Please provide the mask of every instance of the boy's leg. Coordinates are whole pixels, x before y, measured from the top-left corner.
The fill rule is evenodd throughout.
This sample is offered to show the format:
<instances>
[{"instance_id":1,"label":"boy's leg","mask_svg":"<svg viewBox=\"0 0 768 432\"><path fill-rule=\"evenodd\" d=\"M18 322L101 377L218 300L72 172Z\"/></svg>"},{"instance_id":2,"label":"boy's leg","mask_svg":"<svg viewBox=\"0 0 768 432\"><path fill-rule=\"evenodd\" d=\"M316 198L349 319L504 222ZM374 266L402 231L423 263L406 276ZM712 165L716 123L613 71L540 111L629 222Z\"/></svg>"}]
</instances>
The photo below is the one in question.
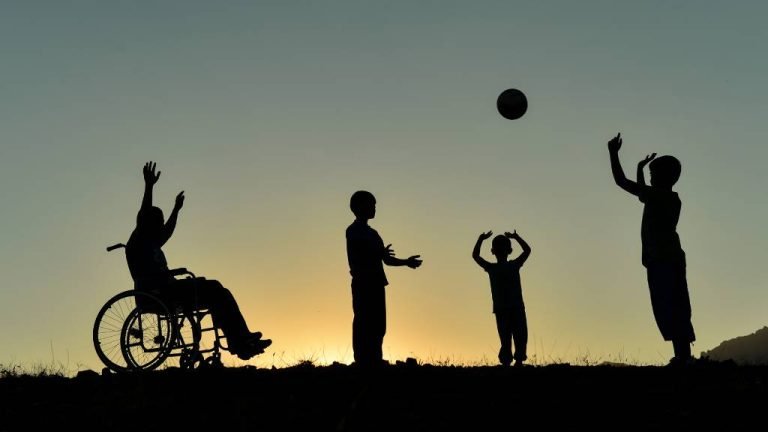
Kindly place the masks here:
<instances>
[{"instance_id":1,"label":"boy's leg","mask_svg":"<svg viewBox=\"0 0 768 432\"><path fill-rule=\"evenodd\" d=\"M383 342L386 332L386 307L385 302L384 289L382 288L380 293L377 296L378 298L375 304L373 327L371 330L371 348L372 358L374 362L379 363L383 361L383 354L382 350Z\"/></svg>"},{"instance_id":2,"label":"boy's leg","mask_svg":"<svg viewBox=\"0 0 768 432\"><path fill-rule=\"evenodd\" d=\"M663 263L649 265L647 269L648 281L654 316L658 327L665 341L685 341L689 343L695 341L695 335L691 321L691 309L684 264L680 265L674 264Z\"/></svg>"},{"instance_id":3,"label":"boy's leg","mask_svg":"<svg viewBox=\"0 0 768 432\"><path fill-rule=\"evenodd\" d=\"M368 308L360 306L354 309L353 326L353 351L354 359L357 364L370 364L376 356L376 335L372 330L374 327L374 317L372 311Z\"/></svg>"},{"instance_id":4,"label":"boy's leg","mask_svg":"<svg viewBox=\"0 0 768 432\"><path fill-rule=\"evenodd\" d=\"M237 303L230 291L223 287L218 281L199 278L195 279L182 279L172 284L173 296L183 302L183 306L198 309L209 308L215 326L221 329L227 339L229 347L236 353L245 339L250 333L246 323Z\"/></svg>"},{"instance_id":5,"label":"boy's leg","mask_svg":"<svg viewBox=\"0 0 768 432\"><path fill-rule=\"evenodd\" d=\"M359 311L356 308L353 315L352 336L352 340L353 354L355 363L364 363L367 357L367 351L365 345L366 336L365 331L366 326L364 322L365 318L365 314Z\"/></svg>"},{"instance_id":6,"label":"boy's leg","mask_svg":"<svg viewBox=\"0 0 768 432\"><path fill-rule=\"evenodd\" d=\"M691 347L689 342L685 340L672 340L675 357L678 361L683 361L688 360L692 358L691 351Z\"/></svg>"},{"instance_id":7,"label":"boy's leg","mask_svg":"<svg viewBox=\"0 0 768 432\"><path fill-rule=\"evenodd\" d=\"M353 352L356 363L363 365L376 364L382 360L382 348L383 339L386 329L386 315L384 299L384 287L362 284L353 282L352 288L353 296Z\"/></svg>"},{"instance_id":8,"label":"boy's leg","mask_svg":"<svg viewBox=\"0 0 768 432\"><path fill-rule=\"evenodd\" d=\"M675 335L674 339L679 340L681 345L681 353L686 358L691 357L690 344L695 341L695 334L692 323L692 311L688 289L685 264L670 267L670 283L673 287L672 291L674 294L672 301L672 308L675 319Z\"/></svg>"},{"instance_id":9,"label":"boy's leg","mask_svg":"<svg viewBox=\"0 0 768 432\"><path fill-rule=\"evenodd\" d=\"M367 334L367 329L371 326L366 322L370 320L368 312L367 303L368 303L366 290L364 285L353 281L352 286L353 313L352 340L354 360L356 364L364 364L370 356L366 343L369 338Z\"/></svg>"},{"instance_id":10,"label":"boy's leg","mask_svg":"<svg viewBox=\"0 0 768 432\"><path fill-rule=\"evenodd\" d=\"M528 336L527 321L524 307L521 307L513 312L511 330L514 340L514 345L515 349L514 358L518 364L522 364L527 358L527 342Z\"/></svg>"},{"instance_id":11,"label":"boy's leg","mask_svg":"<svg viewBox=\"0 0 768 432\"><path fill-rule=\"evenodd\" d=\"M510 311L502 310L495 312L496 321L498 334L500 339L500 348L498 358L501 364L508 367L512 361L512 327Z\"/></svg>"}]
</instances>

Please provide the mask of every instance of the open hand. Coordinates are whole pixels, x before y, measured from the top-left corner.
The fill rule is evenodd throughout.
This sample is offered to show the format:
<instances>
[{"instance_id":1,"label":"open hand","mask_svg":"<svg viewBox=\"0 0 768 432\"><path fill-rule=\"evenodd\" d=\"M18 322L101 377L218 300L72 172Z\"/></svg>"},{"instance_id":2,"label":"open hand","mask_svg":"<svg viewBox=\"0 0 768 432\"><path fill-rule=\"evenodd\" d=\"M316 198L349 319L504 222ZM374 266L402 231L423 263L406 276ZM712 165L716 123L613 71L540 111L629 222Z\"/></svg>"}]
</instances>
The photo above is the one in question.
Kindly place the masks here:
<instances>
[{"instance_id":1,"label":"open hand","mask_svg":"<svg viewBox=\"0 0 768 432\"><path fill-rule=\"evenodd\" d=\"M492 231L489 231L485 233L481 233L479 236L479 240L485 241L486 240L491 237L493 233Z\"/></svg>"},{"instance_id":2,"label":"open hand","mask_svg":"<svg viewBox=\"0 0 768 432\"><path fill-rule=\"evenodd\" d=\"M504 236L511 239L515 239L519 237L515 230L514 229L512 233L508 232L505 232Z\"/></svg>"},{"instance_id":3,"label":"open hand","mask_svg":"<svg viewBox=\"0 0 768 432\"><path fill-rule=\"evenodd\" d=\"M143 175L145 183L151 186L155 184L158 180L160 176L161 172L159 171L155 173L156 168L156 164L151 161L145 164L143 168Z\"/></svg>"},{"instance_id":4,"label":"open hand","mask_svg":"<svg viewBox=\"0 0 768 432\"><path fill-rule=\"evenodd\" d=\"M409 257L406 261L406 265L411 268L414 269L418 267L422 264L422 260L420 259L420 255L416 255Z\"/></svg>"},{"instance_id":5,"label":"open hand","mask_svg":"<svg viewBox=\"0 0 768 432\"><path fill-rule=\"evenodd\" d=\"M638 167L639 169L643 169L646 165L656 158L656 153L652 153L651 155L648 155L642 160L638 163Z\"/></svg>"},{"instance_id":6,"label":"open hand","mask_svg":"<svg viewBox=\"0 0 768 432\"><path fill-rule=\"evenodd\" d=\"M616 137L612 138L608 143L608 145L609 151L614 152L618 152L621 147L623 142L620 133L618 133Z\"/></svg>"},{"instance_id":7,"label":"open hand","mask_svg":"<svg viewBox=\"0 0 768 432\"><path fill-rule=\"evenodd\" d=\"M175 203L175 209L180 210L183 206L185 197L184 195L184 191L182 191L176 196Z\"/></svg>"},{"instance_id":8,"label":"open hand","mask_svg":"<svg viewBox=\"0 0 768 432\"><path fill-rule=\"evenodd\" d=\"M395 256L395 252L394 251L391 247L393 245L389 244L385 247L384 251L385 255L389 257L393 257Z\"/></svg>"}]
</instances>

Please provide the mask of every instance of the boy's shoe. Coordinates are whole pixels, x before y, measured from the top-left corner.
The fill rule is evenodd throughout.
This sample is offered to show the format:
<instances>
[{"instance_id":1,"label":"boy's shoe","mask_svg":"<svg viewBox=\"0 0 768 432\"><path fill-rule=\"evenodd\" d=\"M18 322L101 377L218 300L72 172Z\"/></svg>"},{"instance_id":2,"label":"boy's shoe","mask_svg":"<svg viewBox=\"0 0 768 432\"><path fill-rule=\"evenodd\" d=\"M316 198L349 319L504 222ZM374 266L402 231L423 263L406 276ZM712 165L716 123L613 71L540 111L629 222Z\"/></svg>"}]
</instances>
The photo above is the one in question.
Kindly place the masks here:
<instances>
[{"instance_id":1,"label":"boy's shoe","mask_svg":"<svg viewBox=\"0 0 768 432\"><path fill-rule=\"evenodd\" d=\"M673 357L666 366L672 368L677 368L688 367L694 365L696 361L694 357L690 356L692 357L687 357L683 358L679 357Z\"/></svg>"},{"instance_id":2,"label":"boy's shoe","mask_svg":"<svg viewBox=\"0 0 768 432\"><path fill-rule=\"evenodd\" d=\"M244 344L244 346L237 351L236 354L240 359L244 360L248 360L253 357L260 354L264 353L264 350L272 344L272 341L269 339L260 339L254 340L252 339Z\"/></svg>"},{"instance_id":3,"label":"boy's shoe","mask_svg":"<svg viewBox=\"0 0 768 432\"><path fill-rule=\"evenodd\" d=\"M254 345L258 345L262 340L262 333L260 332L253 332L243 338L241 345L246 348Z\"/></svg>"}]
</instances>

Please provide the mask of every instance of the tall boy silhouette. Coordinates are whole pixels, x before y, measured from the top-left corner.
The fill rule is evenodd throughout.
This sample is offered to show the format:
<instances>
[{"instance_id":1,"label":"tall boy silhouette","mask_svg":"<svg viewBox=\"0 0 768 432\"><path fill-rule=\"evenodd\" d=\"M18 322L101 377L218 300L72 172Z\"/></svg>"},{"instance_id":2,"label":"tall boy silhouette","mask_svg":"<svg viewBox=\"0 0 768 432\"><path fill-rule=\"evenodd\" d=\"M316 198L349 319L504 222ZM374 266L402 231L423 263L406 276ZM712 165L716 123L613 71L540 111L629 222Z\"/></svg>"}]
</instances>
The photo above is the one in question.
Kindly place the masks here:
<instances>
[{"instance_id":1,"label":"tall boy silhouette","mask_svg":"<svg viewBox=\"0 0 768 432\"><path fill-rule=\"evenodd\" d=\"M619 134L608 142L612 172L616 184L627 192L637 196L644 205L641 229L642 251L642 262L646 269L653 311L657 325L664 339L672 342L674 351L670 364L689 364L692 360L690 344L696 339L691 321L691 308L686 277L686 259L676 229L681 209L681 202L676 192L672 191L672 187L680 177L681 165L677 159L671 156L662 156L657 158L655 153L640 161L637 167L637 182L632 182L625 177L619 158L619 151L622 145L622 138ZM648 163L651 174L650 186L646 185L643 170Z\"/></svg>"},{"instance_id":2,"label":"tall boy silhouette","mask_svg":"<svg viewBox=\"0 0 768 432\"><path fill-rule=\"evenodd\" d=\"M347 254L352 280L351 284L353 301L353 348L355 364L366 367L383 364L382 346L386 328L385 287L388 283L382 264L393 266L407 266L414 269L422 264L418 254L405 259L396 258L390 244L385 247L377 231L368 225L368 221L376 216L376 198L368 191L357 191L351 196L350 207L356 218L354 222L346 229Z\"/></svg>"}]
</instances>

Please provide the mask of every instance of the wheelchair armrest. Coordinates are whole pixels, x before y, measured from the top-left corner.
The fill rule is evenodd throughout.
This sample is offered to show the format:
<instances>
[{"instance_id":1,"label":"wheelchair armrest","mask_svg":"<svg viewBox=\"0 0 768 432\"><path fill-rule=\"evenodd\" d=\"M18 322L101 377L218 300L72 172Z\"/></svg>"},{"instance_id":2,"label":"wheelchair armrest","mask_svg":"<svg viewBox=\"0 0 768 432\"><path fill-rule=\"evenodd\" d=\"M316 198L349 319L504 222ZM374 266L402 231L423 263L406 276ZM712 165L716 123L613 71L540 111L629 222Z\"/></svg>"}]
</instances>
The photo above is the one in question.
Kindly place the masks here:
<instances>
[{"instance_id":1,"label":"wheelchair armrest","mask_svg":"<svg viewBox=\"0 0 768 432\"><path fill-rule=\"evenodd\" d=\"M175 268L177 269L173 269L169 270L169 274L174 277L176 276L187 275L194 277L194 274L189 271L185 268Z\"/></svg>"}]
</instances>

